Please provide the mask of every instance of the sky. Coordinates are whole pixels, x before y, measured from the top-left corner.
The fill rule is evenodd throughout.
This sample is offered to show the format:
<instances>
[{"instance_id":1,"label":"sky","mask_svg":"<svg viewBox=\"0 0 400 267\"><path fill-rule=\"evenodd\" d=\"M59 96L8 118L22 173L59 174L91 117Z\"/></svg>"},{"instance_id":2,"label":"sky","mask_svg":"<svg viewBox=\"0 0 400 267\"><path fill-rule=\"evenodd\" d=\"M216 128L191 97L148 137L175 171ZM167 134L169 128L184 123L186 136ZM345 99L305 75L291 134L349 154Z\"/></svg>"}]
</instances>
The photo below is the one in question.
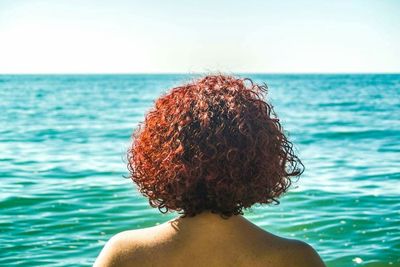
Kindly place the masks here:
<instances>
[{"instance_id":1,"label":"sky","mask_svg":"<svg viewBox=\"0 0 400 267\"><path fill-rule=\"evenodd\" d=\"M199 1L169 0L136 1L70 0L45 1L31 0L0 0L0 73L184 73L207 72L278 73L400 73L400 0L368 0L306 1L286 0L265 1L205 0Z\"/></svg>"}]
</instances>

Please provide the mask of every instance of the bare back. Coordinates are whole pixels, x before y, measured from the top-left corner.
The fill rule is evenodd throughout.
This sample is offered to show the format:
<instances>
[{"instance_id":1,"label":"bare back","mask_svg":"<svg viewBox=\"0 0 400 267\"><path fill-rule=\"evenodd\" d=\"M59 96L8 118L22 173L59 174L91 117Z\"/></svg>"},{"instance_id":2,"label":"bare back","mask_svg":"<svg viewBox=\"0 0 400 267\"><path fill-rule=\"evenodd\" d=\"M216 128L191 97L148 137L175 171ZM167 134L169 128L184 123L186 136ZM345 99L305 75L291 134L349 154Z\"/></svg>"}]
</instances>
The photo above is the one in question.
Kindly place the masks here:
<instances>
[{"instance_id":1,"label":"bare back","mask_svg":"<svg viewBox=\"0 0 400 267\"><path fill-rule=\"evenodd\" d=\"M308 245L299 241L281 238L264 231L241 216L233 216L226 220L221 218L217 215L209 213L203 213L192 218L178 218L157 226L148 228L123 232L113 237L106 245L96 261L94 266L209 266L308 266L324 266L323 262L315 251Z\"/></svg>"}]
</instances>

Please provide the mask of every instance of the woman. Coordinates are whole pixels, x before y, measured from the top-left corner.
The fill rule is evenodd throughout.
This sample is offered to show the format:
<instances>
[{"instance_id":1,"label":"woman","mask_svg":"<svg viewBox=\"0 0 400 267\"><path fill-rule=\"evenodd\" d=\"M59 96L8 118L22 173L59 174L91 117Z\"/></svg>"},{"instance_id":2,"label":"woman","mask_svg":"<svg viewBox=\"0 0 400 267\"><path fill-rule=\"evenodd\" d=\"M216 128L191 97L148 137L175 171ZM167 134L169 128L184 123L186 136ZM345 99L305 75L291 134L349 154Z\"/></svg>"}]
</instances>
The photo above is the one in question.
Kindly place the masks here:
<instances>
[{"instance_id":1,"label":"woman","mask_svg":"<svg viewBox=\"0 0 400 267\"><path fill-rule=\"evenodd\" d=\"M304 166L294 153L270 104L262 100L267 88L253 83L250 79L242 79L220 75L212 75L183 86L174 88L155 102L155 106L146 116L145 120L133 135L133 142L128 154L130 175L143 195L147 197L151 206L158 208L161 212L178 211L181 216L158 226L122 232L111 238L105 246L96 261L94 266L286 266L324 266L323 262L312 247L300 241L278 237L261 229L243 217L243 210L257 203L265 204L278 202L277 198L289 188L292 178L301 175Z\"/></svg>"}]
</instances>

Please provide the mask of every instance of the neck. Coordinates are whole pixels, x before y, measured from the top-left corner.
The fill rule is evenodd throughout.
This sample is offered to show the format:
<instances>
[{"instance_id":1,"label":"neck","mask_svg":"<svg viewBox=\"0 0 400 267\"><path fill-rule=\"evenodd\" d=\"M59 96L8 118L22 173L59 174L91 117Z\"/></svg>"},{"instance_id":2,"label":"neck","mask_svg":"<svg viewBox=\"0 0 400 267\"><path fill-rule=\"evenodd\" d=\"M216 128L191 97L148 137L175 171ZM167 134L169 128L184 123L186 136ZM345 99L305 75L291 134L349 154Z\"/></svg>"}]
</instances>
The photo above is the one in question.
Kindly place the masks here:
<instances>
[{"instance_id":1,"label":"neck","mask_svg":"<svg viewBox=\"0 0 400 267\"><path fill-rule=\"evenodd\" d=\"M204 211L199 214L192 217L180 217L173 219L168 222L176 231L189 231L193 230L198 231L202 229L206 231L215 231L228 230L230 226L236 225L244 220L243 216L237 215L233 215L226 219L223 218L218 214L213 213L209 211Z\"/></svg>"}]
</instances>

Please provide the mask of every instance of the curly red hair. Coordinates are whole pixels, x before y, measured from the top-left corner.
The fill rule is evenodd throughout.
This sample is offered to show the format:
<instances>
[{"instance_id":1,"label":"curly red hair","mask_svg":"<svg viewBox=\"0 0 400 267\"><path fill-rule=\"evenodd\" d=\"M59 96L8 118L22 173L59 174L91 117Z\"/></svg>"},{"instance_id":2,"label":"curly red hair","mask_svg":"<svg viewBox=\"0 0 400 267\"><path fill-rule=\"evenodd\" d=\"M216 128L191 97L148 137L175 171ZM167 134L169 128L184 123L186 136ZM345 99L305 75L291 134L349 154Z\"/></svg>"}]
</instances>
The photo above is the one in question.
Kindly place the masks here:
<instances>
[{"instance_id":1,"label":"curly red hair","mask_svg":"<svg viewBox=\"0 0 400 267\"><path fill-rule=\"evenodd\" d=\"M277 198L291 186L291 177L299 176L305 167L294 153L292 143L287 139L271 105L262 99L267 90L267 85L257 85L250 80L221 75L210 75L192 83L174 88L170 92L156 100L154 108L148 112L143 123L141 123L133 135L133 142L128 152L128 166L130 177L138 186L141 193L148 198L151 206L156 207L163 213L170 211L177 211L184 216L194 216L206 210L220 214L224 219L233 215L243 214L243 210L257 203L279 203Z\"/></svg>"}]
</instances>

